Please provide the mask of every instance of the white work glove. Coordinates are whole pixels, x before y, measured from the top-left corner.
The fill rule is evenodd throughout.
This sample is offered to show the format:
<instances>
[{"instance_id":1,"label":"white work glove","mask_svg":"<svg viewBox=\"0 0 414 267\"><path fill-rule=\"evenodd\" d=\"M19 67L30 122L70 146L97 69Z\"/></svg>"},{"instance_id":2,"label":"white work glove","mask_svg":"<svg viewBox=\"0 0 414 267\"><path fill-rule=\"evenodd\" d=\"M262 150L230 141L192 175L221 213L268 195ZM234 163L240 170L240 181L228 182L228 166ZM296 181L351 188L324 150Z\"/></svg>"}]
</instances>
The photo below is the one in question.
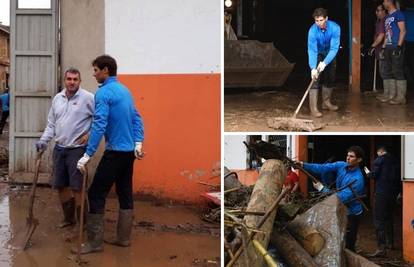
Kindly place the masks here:
<instances>
[{"instance_id":1,"label":"white work glove","mask_svg":"<svg viewBox=\"0 0 414 267\"><path fill-rule=\"evenodd\" d=\"M144 155L144 153L142 151L142 142L135 142L135 146L134 151L135 157L138 159L142 159Z\"/></svg>"},{"instance_id":2,"label":"white work glove","mask_svg":"<svg viewBox=\"0 0 414 267\"><path fill-rule=\"evenodd\" d=\"M370 171L365 165L364 167L364 171L367 175L371 172Z\"/></svg>"},{"instance_id":3,"label":"white work glove","mask_svg":"<svg viewBox=\"0 0 414 267\"><path fill-rule=\"evenodd\" d=\"M313 181L313 186L316 190L320 192L324 189L324 185L320 182L316 182L315 184Z\"/></svg>"},{"instance_id":4,"label":"white work glove","mask_svg":"<svg viewBox=\"0 0 414 267\"><path fill-rule=\"evenodd\" d=\"M77 169L78 169L83 173L85 172L86 168L85 168L90 159L90 158L88 154L84 153L83 157L79 159L78 163L77 164Z\"/></svg>"},{"instance_id":5,"label":"white work glove","mask_svg":"<svg viewBox=\"0 0 414 267\"><path fill-rule=\"evenodd\" d=\"M319 63L317 69L319 73L323 72L324 68L325 70L326 64L322 61L320 62Z\"/></svg>"},{"instance_id":6,"label":"white work glove","mask_svg":"<svg viewBox=\"0 0 414 267\"><path fill-rule=\"evenodd\" d=\"M317 69L312 69L311 72L311 78L312 80L316 80L317 79L319 74Z\"/></svg>"}]
</instances>

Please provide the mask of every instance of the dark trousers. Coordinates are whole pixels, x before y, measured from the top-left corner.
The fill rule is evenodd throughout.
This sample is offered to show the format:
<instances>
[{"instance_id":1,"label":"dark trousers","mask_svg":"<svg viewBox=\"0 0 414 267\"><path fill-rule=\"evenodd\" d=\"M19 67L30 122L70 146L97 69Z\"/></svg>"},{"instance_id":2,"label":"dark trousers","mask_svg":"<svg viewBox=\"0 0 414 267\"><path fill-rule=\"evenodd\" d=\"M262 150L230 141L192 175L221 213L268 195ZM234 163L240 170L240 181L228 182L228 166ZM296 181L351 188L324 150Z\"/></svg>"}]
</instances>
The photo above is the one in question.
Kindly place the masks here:
<instances>
[{"instance_id":1,"label":"dark trousers","mask_svg":"<svg viewBox=\"0 0 414 267\"><path fill-rule=\"evenodd\" d=\"M0 134L2 134L4 126L5 126L7 119L9 116L9 111L3 111L2 114L0 122Z\"/></svg>"},{"instance_id":2,"label":"dark trousers","mask_svg":"<svg viewBox=\"0 0 414 267\"><path fill-rule=\"evenodd\" d=\"M336 58L334 58L334 60L329 64L325 67L324 71L320 74L318 78L314 83L312 89L321 89L322 85L330 88L334 86L335 81L336 77ZM324 59L326 55L319 54L318 57L318 64Z\"/></svg>"},{"instance_id":3,"label":"dark trousers","mask_svg":"<svg viewBox=\"0 0 414 267\"><path fill-rule=\"evenodd\" d=\"M346 238L346 248L348 248L350 250L355 252L355 245L357 237L358 229L359 227L361 214L359 215L349 215L347 216L348 220L347 226L345 240Z\"/></svg>"},{"instance_id":4,"label":"dark trousers","mask_svg":"<svg viewBox=\"0 0 414 267\"><path fill-rule=\"evenodd\" d=\"M392 245L393 241L393 218L394 200L393 196L389 196L381 193L375 193L374 220L374 225L376 230L377 238L377 242L379 247L384 246L386 243Z\"/></svg>"},{"instance_id":5,"label":"dark trousers","mask_svg":"<svg viewBox=\"0 0 414 267\"><path fill-rule=\"evenodd\" d=\"M132 183L133 165L135 159L134 152L128 152L110 151L106 150L98 166L92 183L89 189L88 196L90 204L90 213L103 214L105 209L106 198L113 184L115 183L120 209L133 209Z\"/></svg>"},{"instance_id":6,"label":"dark trousers","mask_svg":"<svg viewBox=\"0 0 414 267\"><path fill-rule=\"evenodd\" d=\"M382 78L385 80L391 79L400 80L405 80L404 73L404 65L403 67L404 59L404 53L403 53L398 57L394 55L393 54L395 50L395 48L386 48L384 52L384 56L383 63L384 63L383 68Z\"/></svg>"}]
</instances>

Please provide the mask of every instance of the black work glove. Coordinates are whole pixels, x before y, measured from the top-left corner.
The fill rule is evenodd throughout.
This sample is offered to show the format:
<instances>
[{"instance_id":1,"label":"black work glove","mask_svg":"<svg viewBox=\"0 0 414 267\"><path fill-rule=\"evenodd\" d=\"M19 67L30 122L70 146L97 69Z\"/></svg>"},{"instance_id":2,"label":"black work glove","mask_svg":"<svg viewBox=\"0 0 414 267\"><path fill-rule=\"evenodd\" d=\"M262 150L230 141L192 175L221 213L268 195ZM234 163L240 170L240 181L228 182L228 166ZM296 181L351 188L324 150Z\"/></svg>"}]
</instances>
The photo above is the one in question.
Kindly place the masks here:
<instances>
[{"instance_id":1,"label":"black work glove","mask_svg":"<svg viewBox=\"0 0 414 267\"><path fill-rule=\"evenodd\" d=\"M384 60L385 58L385 48L381 48L379 54L379 58L380 60Z\"/></svg>"},{"instance_id":2,"label":"black work glove","mask_svg":"<svg viewBox=\"0 0 414 267\"><path fill-rule=\"evenodd\" d=\"M370 47L368 50L367 54L370 56L374 56L373 55L375 52L375 47Z\"/></svg>"},{"instance_id":3,"label":"black work glove","mask_svg":"<svg viewBox=\"0 0 414 267\"><path fill-rule=\"evenodd\" d=\"M397 58L399 58L401 56L402 52L402 48L401 46L397 46L393 52L392 55L396 57Z\"/></svg>"}]
</instances>

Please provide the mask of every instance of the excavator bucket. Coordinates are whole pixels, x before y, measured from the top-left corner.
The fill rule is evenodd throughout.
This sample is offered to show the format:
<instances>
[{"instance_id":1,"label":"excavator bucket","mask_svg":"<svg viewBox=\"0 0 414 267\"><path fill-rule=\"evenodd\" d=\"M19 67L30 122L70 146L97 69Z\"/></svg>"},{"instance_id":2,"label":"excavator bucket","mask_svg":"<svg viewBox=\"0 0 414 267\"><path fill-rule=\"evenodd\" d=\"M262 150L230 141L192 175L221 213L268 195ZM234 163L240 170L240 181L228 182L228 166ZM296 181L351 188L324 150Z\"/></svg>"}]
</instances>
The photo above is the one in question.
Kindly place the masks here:
<instances>
[{"instance_id":1,"label":"excavator bucket","mask_svg":"<svg viewBox=\"0 0 414 267\"><path fill-rule=\"evenodd\" d=\"M283 85L291 72L295 64L290 62L281 54L279 50L274 47L272 43L265 43L254 40L226 40L224 50L224 81L225 87L231 88L258 87L278 87Z\"/></svg>"}]
</instances>

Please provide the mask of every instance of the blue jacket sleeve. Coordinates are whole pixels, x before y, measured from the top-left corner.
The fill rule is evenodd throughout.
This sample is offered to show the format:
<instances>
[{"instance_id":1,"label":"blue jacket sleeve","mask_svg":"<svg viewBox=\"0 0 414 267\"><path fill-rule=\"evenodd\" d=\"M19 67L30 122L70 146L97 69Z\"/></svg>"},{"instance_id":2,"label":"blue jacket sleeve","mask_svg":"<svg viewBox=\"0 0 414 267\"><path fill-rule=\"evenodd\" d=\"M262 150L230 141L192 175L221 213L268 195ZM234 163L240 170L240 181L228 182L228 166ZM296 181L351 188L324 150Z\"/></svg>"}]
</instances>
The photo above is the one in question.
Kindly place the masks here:
<instances>
[{"instance_id":1,"label":"blue jacket sleeve","mask_svg":"<svg viewBox=\"0 0 414 267\"><path fill-rule=\"evenodd\" d=\"M133 109L133 115L132 122L133 126L134 142L142 142L144 138L144 127L142 118L139 113L134 106Z\"/></svg>"},{"instance_id":2,"label":"blue jacket sleeve","mask_svg":"<svg viewBox=\"0 0 414 267\"><path fill-rule=\"evenodd\" d=\"M352 191L348 188L344 189L337 193L338 198L340 199L342 203L346 203L346 202L355 198L356 197ZM362 176L358 176L353 179L356 179L356 182L351 186L355 192L359 193L364 191L364 183L363 178Z\"/></svg>"},{"instance_id":3,"label":"blue jacket sleeve","mask_svg":"<svg viewBox=\"0 0 414 267\"><path fill-rule=\"evenodd\" d=\"M86 152L91 158L96 151L103 136L105 132L107 126L109 113L109 98L105 94L98 92L95 97L95 111L93 120L91 128L90 136L87 147Z\"/></svg>"},{"instance_id":4,"label":"blue jacket sleeve","mask_svg":"<svg viewBox=\"0 0 414 267\"><path fill-rule=\"evenodd\" d=\"M312 26L309 30L308 35L308 51L309 67L312 69L316 69L317 60L318 54L317 40L315 30L314 32L313 28Z\"/></svg>"},{"instance_id":5,"label":"blue jacket sleeve","mask_svg":"<svg viewBox=\"0 0 414 267\"><path fill-rule=\"evenodd\" d=\"M340 27L338 26L336 27L335 27L332 33L332 35L330 43L330 49L327 55L324 60L323 60L326 65L330 64L336 56L339 49L340 43Z\"/></svg>"},{"instance_id":6,"label":"blue jacket sleeve","mask_svg":"<svg viewBox=\"0 0 414 267\"><path fill-rule=\"evenodd\" d=\"M303 165L304 169L313 173L317 175L317 176L321 176L321 175L323 172L336 171L339 166L340 166L340 162L336 162L334 163L316 164L308 163L304 163Z\"/></svg>"}]
</instances>

